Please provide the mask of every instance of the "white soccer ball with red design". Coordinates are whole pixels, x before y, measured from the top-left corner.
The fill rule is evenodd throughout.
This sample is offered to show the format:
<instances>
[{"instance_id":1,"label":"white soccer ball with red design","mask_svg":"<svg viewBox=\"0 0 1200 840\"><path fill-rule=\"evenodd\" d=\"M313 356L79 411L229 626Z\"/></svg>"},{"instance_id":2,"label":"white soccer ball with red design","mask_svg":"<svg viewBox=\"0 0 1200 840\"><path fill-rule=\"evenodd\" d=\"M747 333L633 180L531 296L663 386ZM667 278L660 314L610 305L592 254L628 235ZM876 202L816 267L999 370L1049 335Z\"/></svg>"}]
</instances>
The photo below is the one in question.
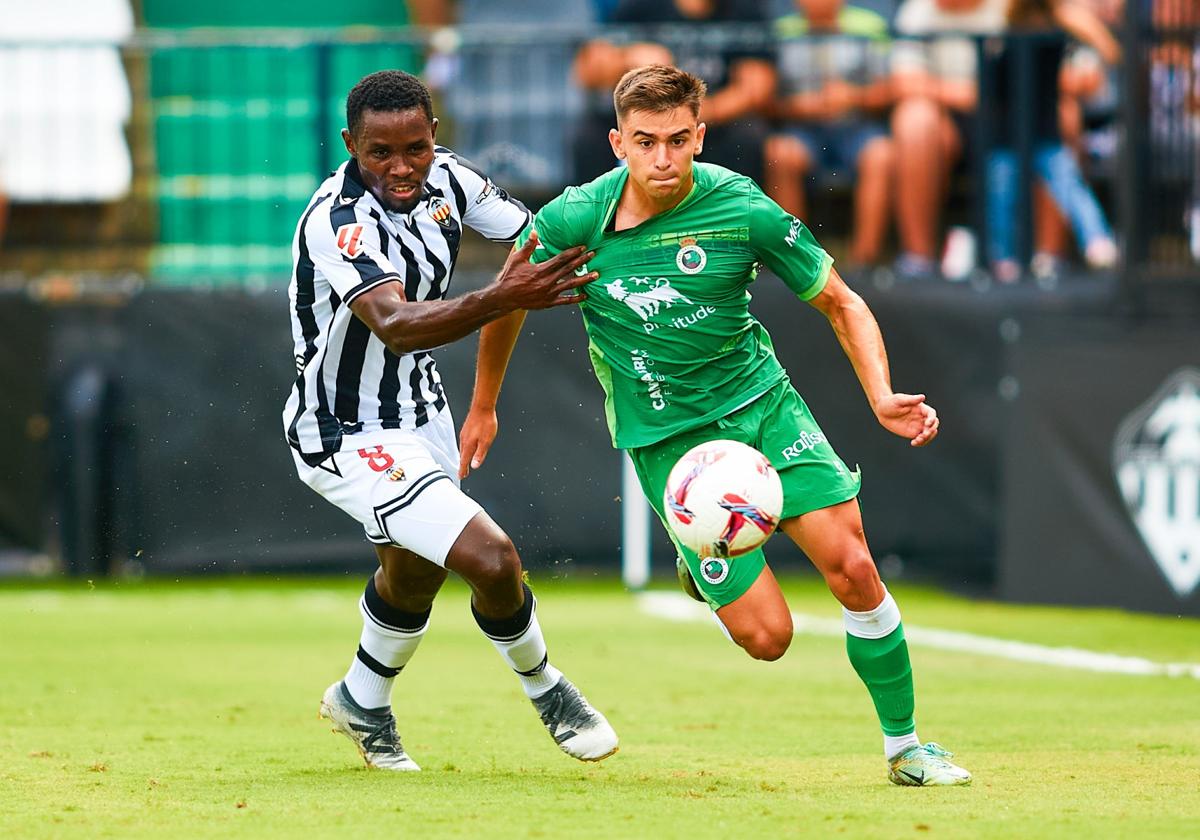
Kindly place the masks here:
<instances>
[{"instance_id":1,"label":"white soccer ball with red design","mask_svg":"<svg viewBox=\"0 0 1200 840\"><path fill-rule=\"evenodd\" d=\"M783 492L779 476L766 457L753 447L731 440L715 440L698 445L683 455L670 471L664 494L664 508L668 523L679 541L702 557L735 557L753 550L766 541L778 524L782 510Z\"/></svg>"}]
</instances>

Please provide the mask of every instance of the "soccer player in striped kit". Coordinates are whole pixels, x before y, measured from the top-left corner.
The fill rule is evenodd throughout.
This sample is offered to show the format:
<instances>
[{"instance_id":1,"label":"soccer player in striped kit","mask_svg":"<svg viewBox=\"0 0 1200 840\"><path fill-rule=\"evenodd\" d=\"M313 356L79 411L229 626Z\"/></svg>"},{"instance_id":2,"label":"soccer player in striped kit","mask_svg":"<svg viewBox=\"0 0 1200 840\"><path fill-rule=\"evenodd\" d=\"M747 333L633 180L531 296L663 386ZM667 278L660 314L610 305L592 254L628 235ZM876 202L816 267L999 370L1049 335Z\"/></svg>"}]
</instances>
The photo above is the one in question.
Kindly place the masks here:
<instances>
[{"instance_id":1,"label":"soccer player in striped kit","mask_svg":"<svg viewBox=\"0 0 1200 840\"><path fill-rule=\"evenodd\" d=\"M380 562L359 603L364 630L346 676L325 690L319 713L354 742L369 767L403 771L420 769L403 748L391 707L392 685L427 631L433 600L451 570L471 585L473 618L518 677L549 732L564 752L581 760L598 761L617 751L617 737L609 723L549 661L532 593L522 579L520 558L507 535L458 485L459 455L453 422L431 349L458 339L511 312L575 304L584 298L577 288L595 276L576 272L588 256L580 246L536 266L529 263L536 241L514 250L494 282L477 291L447 299L463 224L496 241L513 241L530 223L530 212L484 175L434 141L437 128L428 92L416 77L397 71L382 71L363 78L349 93L343 138L350 158L318 188L298 224L293 244L294 271L289 290L297 376L282 417L300 479L362 524Z\"/></svg>"},{"instance_id":2,"label":"soccer player in striped kit","mask_svg":"<svg viewBox=\"0 0 1200 840\"><path fill-rule=\"evenodd\" d=\"M663 492L670 469L687 450L709 440L731 438L761 450L778 471L785 495L780 529L808 555L843 608L848 658L875 702L892 783L909 786L967 784L972 779L939 745L918 741L912 672L898 606L880 579L866 542L857 499L861 477L841 461L777 359L768 333L748 311L749 287L765 264L797 295L825 315L850 361L880 425L916 446L926 446L938 433L938 416L922 395L894 393L879 326L861 298L845 285L807 227L766 196L752 180L722 167L692 161L704 145L705 125L698 120L705 83L678 68L653 65L628 71L613 93L618 125L608 136L615 155L627 164L579 187L571 187L537 213L534 228L540 239L534 258L541 261L581 244L596 254L585 265L598 276L581 308L592 366L605 392L605 411L615 447L627 449L648 500L663 517ZM680 579L690 594L708 604L731 639L757 660L779 660L793 640L793 625L786 600L760 549L735 558L700 557L678 543ZM475 394L462 433L460 476L481 465L496 433L495 399L522 322L519 312L491 324L481 332Z\"/></svg>"}]
</instances>

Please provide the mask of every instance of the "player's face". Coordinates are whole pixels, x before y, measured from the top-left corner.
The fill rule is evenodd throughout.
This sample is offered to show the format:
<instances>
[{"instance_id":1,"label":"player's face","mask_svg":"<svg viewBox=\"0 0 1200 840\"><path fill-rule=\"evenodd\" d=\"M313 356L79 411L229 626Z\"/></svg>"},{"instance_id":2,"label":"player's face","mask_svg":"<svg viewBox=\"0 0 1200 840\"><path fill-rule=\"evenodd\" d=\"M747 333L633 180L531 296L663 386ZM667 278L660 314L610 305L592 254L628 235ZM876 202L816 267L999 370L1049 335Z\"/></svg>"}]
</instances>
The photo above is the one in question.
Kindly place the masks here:
<instances>
[{"instance_id":1,"label":"player's face","mask_svg":"<svg viewBox=\"0 0 1200 840\"><path fill-rule=\"evenodd\" d=\"M610 142L616 155L626 161L630 179L646 194L653 199L665 202L677 197L679 193L691 189L693 157L702 150L705 127L686 105L669 111L655 112L637 110L628 112L619 120L619 129L610 131Z\"/></svg>"},{"instance_id":2,"label":"player's face","mask_svg":"<svg viewBox=\"0 0 1200 840\"><path fill-rule=\"evenodd\" d=\"M409 212L421 199L422 189L434 159L434 142L438 121L427 117L421 108L413 108L400 111L364 111L360 129L353 135L344 128L342 134L347 150L356 159L365 186L385 208L394 212Z\"/></svg>"}]
</instances>

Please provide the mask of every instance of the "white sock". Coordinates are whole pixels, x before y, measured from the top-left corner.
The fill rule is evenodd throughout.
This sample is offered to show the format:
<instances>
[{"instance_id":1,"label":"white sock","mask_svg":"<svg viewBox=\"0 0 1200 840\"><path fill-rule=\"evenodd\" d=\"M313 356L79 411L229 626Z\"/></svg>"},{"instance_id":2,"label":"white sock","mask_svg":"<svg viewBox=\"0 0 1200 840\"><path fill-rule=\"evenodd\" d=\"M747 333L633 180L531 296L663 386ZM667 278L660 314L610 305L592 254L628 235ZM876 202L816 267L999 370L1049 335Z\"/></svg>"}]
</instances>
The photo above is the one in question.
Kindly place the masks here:
<instances>
[{"instance_id":1,"label":"white sock","mask_svg":"<svg viewBox=\"0 0 1200 840\"><path fill-rule=\"evenodd\" d=\"M898 605L885 587L885 593L881 602L871 610L856 612L843 607L843 619L846 632L859 638L872 639L882 638L890 634L900 625L901 617Z\"/></svg>"},{"instance_id":2,"label":"white sock","mask_svg":"<svg viewBox=\"0 0 1200 840\"><path fill-rule=\"evenodd\" d=\"M548 662L547 648L535 613L536 603L532 591L524 584L525 602L515 615L506 619L491 619L481 615L471 607L476 621L501 655L518 676L525 694L532 699L540 696L554 687L562 676L561 672Z\"/></svg>"},{"instance_id":3,"label":"white sock","mask_svg":"<svg viewBox=\"0 0 1200 840\"><path fill-rule=\"evenodd\" d=\"M366 709L382 709L390 706L392 689L395 678L411 658L428 628L429 613L419 614L406 613L388 605L374 591L373 580L368 585L368 590L360 600L360 611L363 617L363 627L358 650L344 679L347 690L358 705Z\"/></svg>"},{"instance_id":4,"label":"white sock","mask_svg":"<svg viewBox=\"0 0 1200 840\"><path fill-rule=\"evenodd\" d=\"M915 746L920 746L920 742L915 732L906 735L894 736L884 735L884 750L885 758L890 760L896 757L903 752Z\"/></svg>"}]
</instances>

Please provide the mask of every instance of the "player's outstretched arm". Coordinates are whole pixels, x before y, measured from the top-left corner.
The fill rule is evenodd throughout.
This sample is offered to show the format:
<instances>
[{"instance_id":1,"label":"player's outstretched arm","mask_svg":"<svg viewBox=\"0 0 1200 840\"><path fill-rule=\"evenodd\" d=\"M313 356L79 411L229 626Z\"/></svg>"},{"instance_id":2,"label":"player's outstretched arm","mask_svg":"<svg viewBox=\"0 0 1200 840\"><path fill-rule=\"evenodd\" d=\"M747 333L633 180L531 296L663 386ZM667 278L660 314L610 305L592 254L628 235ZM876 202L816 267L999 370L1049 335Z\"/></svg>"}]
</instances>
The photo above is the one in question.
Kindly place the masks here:
<instances>
[{"instance_id":1,"label":"player's outstretched arm","mask_svg":"<svg viewBox=\"0 0 1200 840\"><path fill-rule=\"evenodd\" d=\"M542 263L530 264L529 259L537 245L537 237L532 234L524 246L511 252L501 272L493 282L482 289L452 299L422 302L406 300L403 288L399 283L386 283L359 296L350 304L353 311L393 353L402 354L440 346L462 338L486 324L517 310L543 309L580 302L586 296L574 290L596 278L593 272L579 276L574 273L591 255L581 246L571 248Z\"/></svg>"},{"instance_id":2,"label":"player's outstretched arm","mask_svg":"<svg viewBox=\"0 0 1200 840\"><path fill-rule=\"evenodd\" d=\"M924 446L937 436L939 425L936 411L925 402L925 395L896 393L892 391L886 351L877 322L862 298L847 286L831 267L826 287L809 302L827 317L844 351L849 358L877 419L884 428L909 440L912 446Z\"/></svg>"},{"instance_id":3,"label":"player's outstretched arm","mask_svg":"<svg viewBox=\"0 0 1200 840\"><path fill-rule=\"evenodd\" d=\"M467 477L470 471L481 467L498 432L497 403L506 370L526 315L523 309L486 324L481 330L474 389L471 405L460 432L460 479Z\"/></svg>"}]
</instances>

